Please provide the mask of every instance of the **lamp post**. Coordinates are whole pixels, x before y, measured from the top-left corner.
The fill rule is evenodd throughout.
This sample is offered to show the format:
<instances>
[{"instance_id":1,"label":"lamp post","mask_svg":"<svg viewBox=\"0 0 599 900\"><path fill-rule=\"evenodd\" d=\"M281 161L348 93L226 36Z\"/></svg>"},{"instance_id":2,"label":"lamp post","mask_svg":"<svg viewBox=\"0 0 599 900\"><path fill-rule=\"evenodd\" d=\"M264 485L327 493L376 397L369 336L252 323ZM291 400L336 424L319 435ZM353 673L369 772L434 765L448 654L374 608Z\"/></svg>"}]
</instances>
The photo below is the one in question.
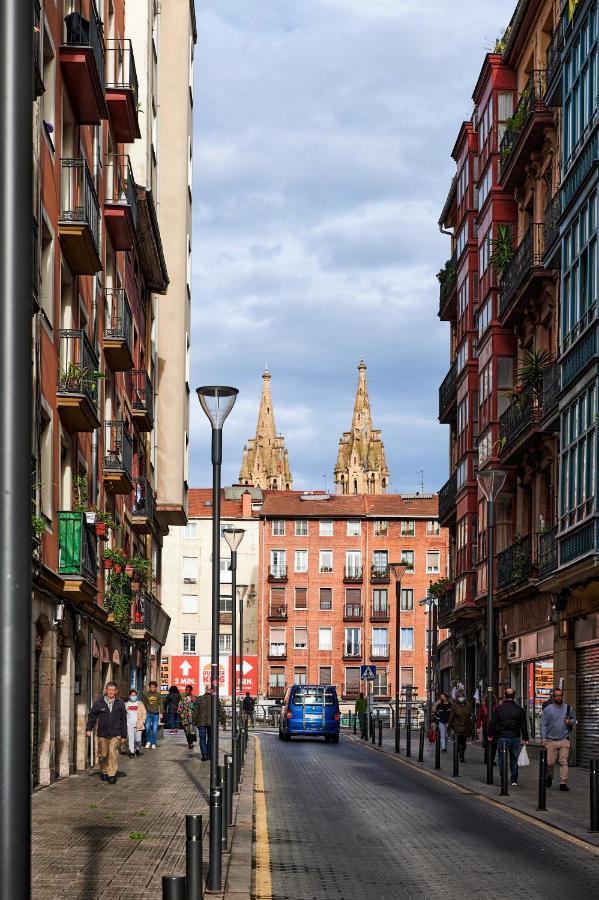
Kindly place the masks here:
<instances>
[{"instance_id":1,"label":"lamp post","mask_svg":"<svg viewBox=\"0 0 599 900\"><path fill-rule=\"evenodd\" d=\"M250 587L244 583L237 585L237 599L239 603L239 656L240 660L239 677L239 692L241 697L243 690L243 677L244 673L243 669L244 661L244 639L243 624L244 604L245 598ZM242 762L245 754L245 738L244 729L240 727L240 732L242 743Z\"/></svg>"},{"instance_id":2,"label":"lamp post","mask_svg":"<svg viewBox=\"0 0 599 900\"><path fill-rule=\"evenodd\" d=\"M220 567L220 491L222 456L222 427L234 404L238 393L236 388L225 386L204 386L197 389L198 399L211 424L212 432L211 454L213 473L212 522L212 617L211 640L211 684L212 690L211 711L210 796L209 869L208 880L208 889L217 892L221 890L222 859L222 792L218 784L219 659Z\"/></svg>"},{"instance_id":3,"label":"lamp post","mask_svg":"<svg viewBox=\"0 0 599 900\"><path fill-rule=\"evenodd\" d=\"M233 780L232 790L237 792L239 783L239 771L237 745L238 740L237 727L237 634L236 621L237 617L236 588L237 560L237 550L245 534L245 530L241 528L224 528L222 533L231 551L230 569L232 573L232 585L231 589L232 603L232 679L231 696L232 710L231 733L232 772Z\"/></svg>"},{"instance_id":4,"label":"lamp post","mask_svg":"<svg viewBox=\"0 0 599 900\"><path fill-rule=\"evenodd\" d=\"M495 501L504 485L507 475L505 471L498 469L490 469L477 472L479 486L487 501L487 645L487 723L489 724L493 708L493 691L492 687L494 666L494 649L493 567L494 545L494 507ZM493 765L492 754L488 745L485 749L487 761L487 784L493 784Z\"/></svg>"},{"instance_id":5,"label":"lamp post","mask_svg":"<svg viewBox=\"0 0 599 900\"><path fill-rule=\"evenodd\" d=\"M433 673L433 633L436 629L433 619L433 613L436 603L436 597L431 593L430 586L426 596L423 600L419 601L419 605L423 606L428 616L427 671L427 713L426 724L427 730L430 726L432 715Z\"/></svg>"},{"instance_id":6,"label":"lamp post","mask_svg":"<svg viewBox=\"0 0 599 900\"><path fill-rule=\"evenodd\" d=\"M406 566L396 563L390 563L389 568L393 573L396 580L395 585L396 606L395 615L395 731L394 735L395 741L395 752L399 754L400 744L400 727L399 723L400 691L400 620L401 598L401 579L406 570Z\"/></svg>"}]
</instances>

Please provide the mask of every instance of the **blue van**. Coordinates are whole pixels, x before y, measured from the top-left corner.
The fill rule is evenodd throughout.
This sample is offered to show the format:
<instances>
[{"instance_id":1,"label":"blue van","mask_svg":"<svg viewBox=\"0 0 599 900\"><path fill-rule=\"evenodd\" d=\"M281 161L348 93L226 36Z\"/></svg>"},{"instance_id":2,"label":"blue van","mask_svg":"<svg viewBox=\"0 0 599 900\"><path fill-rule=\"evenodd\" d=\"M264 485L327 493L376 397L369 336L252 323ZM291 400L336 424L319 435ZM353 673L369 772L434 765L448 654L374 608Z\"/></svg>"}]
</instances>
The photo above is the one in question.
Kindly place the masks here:
<instances>
[{"instance_id":1,"label":"blue van","mask_svg":"<svg viewBox=\"0 0 599 900\"><path fill-rule=\"evenodd\" d=\"M324 736L326 742L338 743L340 731L340 712L336 689L330 685L301 685L295 684L287 689L279 720L279 739L289 741L293 735L300 736Z\"/></svg>"}]
</instances>

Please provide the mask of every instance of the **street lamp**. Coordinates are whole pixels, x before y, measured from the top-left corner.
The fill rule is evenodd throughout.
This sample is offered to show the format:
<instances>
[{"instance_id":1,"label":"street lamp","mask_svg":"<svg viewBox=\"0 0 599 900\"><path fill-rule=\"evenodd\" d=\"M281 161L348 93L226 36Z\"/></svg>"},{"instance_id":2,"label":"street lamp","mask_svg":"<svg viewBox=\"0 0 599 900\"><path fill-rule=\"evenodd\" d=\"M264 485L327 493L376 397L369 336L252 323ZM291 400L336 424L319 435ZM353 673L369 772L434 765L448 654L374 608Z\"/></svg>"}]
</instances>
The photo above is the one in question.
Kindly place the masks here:
<instances>
[{"instance_id":1,"label":"street lamp","mask_svg":"<svg viewBox=\"0 0 599 900\"><path fill-rule=\"evenodd\" d=\"M237 550L245 534L244 528L223 528L222 533L230 549L230 569L232 573L232 585L231 589L232 603L232 689L231 697L232 705L231 739L232 769L234 791L238 791L240 773L239 772L239 758L237 745L238 741L237 728L237 696L236 692L237 680L237 637L236 620L237 616L236 589L237 559Z\"/></svg>"},{"instance_id":2,"label":"street lamp","mask_svg":"<svg viewBox=\"0 0 599 900\"><path fill-rule=\"evenodd\" d=\"M198 399L211 424L212 432L211 456L213 472L212 518L212 618L211 641L211 685L212 689L211 710L210 799L209 866L208 887L210 891L220 892L222 868L222 791L218 784L217 774L218 766L219 680L219 625L220 603L220 491L222 456L222 427L234 404L238 393L236 388L225 386L204 386L197 389Z\"/></svg>"},{"instance_id":3,"label":"street lamp","mask_svg":"<svg viewBox=\"0 0 599 900\"><path fill-rule=\"evenodd\" d=\"M494 545L494 503L504 485L507 475L505 471L498 469L490 469L477 472L477 478L479 486L487 501L487 649L487 733L493 709L493 692L492 688L494 663L494 619L493 596L493 567ZM493 785L493 765L492 754L488 745L485 749L487 762L487 784Z\"/></svg>"},{"instance_id":4,"label":"street lamp","mask_svg":"<svg viewBox=\"0 0 599 900\"><path fill-rule=\"evenodd\" d=\"M244 602L250 586L244 584L237 584L237 597L239 604L239 656L240 660L239 671L239 694L241 698L243 692L244 660L244 639L243 624ZM246 748L246 734L243 725L243 718L241 718L240 730L241 748L241 759L242 765L244 760Z\"/></svg>"},{"instance_id":5,"label":"street lamp","mask_svg":"<svg viewBox=\"0 0 599 900\"><path fill-rule=\"evenodd\" d=\"M393 573L396 580L395 585L396 604L395 617L395 735L395 752L399 754L400 746L400 734L399 717L400 695L400 619L401 597L401 579L406 570L406 566L399 563L390 563L389 568Z\"/></svg>"},{"instance_id":6,"label":"street lamp","mask_svg":"<svg viewBox=\"0 0 599 900\"><path fill-rule=\"evenodd\" d=\"M435 649L433 645L433 634L436 633L436 622L433 621L433 614L436 604L436 599L434 595L431 591L430 586L426 596L423 600L419 601L419 605L423 606L428 616L428 625L427 684L427 715L426 728L430 727L432 717L433 673L433 650Z\"/></svg>"}]
</instances>

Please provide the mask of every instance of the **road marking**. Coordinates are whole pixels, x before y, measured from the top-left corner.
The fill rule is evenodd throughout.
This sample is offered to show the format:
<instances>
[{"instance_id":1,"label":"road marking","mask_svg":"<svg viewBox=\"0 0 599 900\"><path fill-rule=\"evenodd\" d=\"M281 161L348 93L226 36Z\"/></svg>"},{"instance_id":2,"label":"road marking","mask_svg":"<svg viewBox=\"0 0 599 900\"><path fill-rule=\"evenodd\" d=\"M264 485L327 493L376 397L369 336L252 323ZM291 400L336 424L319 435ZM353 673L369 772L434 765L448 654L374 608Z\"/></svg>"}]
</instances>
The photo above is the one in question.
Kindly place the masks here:
<instances>
[{"instance_id":1,"label":"road marking","mask_svg":"<svg viewBox=\"0 0 599 900\"><path fill-rule=\"evenodd\" d=\"M466 794L501 811L506 812L523 821L577 846L599 857L599 847L569 833L528 813L515 809L492 798L478 793L471 789L450 781L434 772L426 770L403 758L385 753L382 749L353 737L349 739L354 743L373 751L381 753L387 758L408 767L412 770L441 782L459 793Z\"/></svg>"},{"instance_id":2,"label":"road marking","mask_svg":"<svg viewBox=\"0 0 599 900\"><path fill-rule=\"evenodd\" d=\"M256 734L255 739L255 804L256 808L255 821L255 839L256 843L255 896L258 900L270 900L272 896L272 881L268 833L268 825L264 784L264 778L261 754L261 740Z\"/></svg>"}]
</instances>

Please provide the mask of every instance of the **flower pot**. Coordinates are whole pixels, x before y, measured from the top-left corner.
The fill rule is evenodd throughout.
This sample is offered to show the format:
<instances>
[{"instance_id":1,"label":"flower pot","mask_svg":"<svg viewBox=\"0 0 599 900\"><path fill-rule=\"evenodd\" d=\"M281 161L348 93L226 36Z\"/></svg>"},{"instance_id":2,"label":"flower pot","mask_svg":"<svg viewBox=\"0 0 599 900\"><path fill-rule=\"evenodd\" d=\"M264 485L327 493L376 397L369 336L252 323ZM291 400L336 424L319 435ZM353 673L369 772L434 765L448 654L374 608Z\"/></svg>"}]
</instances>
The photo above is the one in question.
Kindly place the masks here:
<instances>
[{"instance_id":1,"label":"flower pot","mask_svg":"<svg viewBox=\"0 0 599 900\"><path fill-rule=\"evenodd\" d=\"M106 537L107 531L107 527L106 523L101 522L97 522L95 525L96 536L100 538Z\"/></svg>"},{"instance_id":2,"label":"flower pot","mask_svg":"<svg viewBox=\"0 0 599 900\"><path fill-rule=\"evenodd\" d=\"M112 559L107 558L103 558L103 566L105 570L111 570L113 567L113 563Z\"/></svg>"},{"instance_id":3,"label":"flower pot","mask_svg":"<svg viewBox=\"0 0 599 900\"><path fill-rule=\"evenodd\" d=\"M119 574L122 572L122 568L123 568L121 564L115 563L113 567L115 574Z\"/></svg>"},{"instance_id":4,"label":"flower pot","mask_svg":"<svg viewBox=\"0 0 599 900\"><path fill-rule=\"evenodd\" d=\"M133 575L133 567L130 565L126 565L125 568L125 573L126 577L131 578Z\"/></svg>"},{"instance_id":5,"label":"flower pot","mask_svg":"<svg viewBox=\"0 0 599 900\"><path fill-rule=\"evenodd\" d=\"M94 525L96 522L96 513L93 511L87 511L85 514L86 519L86 523L89 525ZM98 527L96 524L96 528Z\"/></svg>"}]
</instances>

